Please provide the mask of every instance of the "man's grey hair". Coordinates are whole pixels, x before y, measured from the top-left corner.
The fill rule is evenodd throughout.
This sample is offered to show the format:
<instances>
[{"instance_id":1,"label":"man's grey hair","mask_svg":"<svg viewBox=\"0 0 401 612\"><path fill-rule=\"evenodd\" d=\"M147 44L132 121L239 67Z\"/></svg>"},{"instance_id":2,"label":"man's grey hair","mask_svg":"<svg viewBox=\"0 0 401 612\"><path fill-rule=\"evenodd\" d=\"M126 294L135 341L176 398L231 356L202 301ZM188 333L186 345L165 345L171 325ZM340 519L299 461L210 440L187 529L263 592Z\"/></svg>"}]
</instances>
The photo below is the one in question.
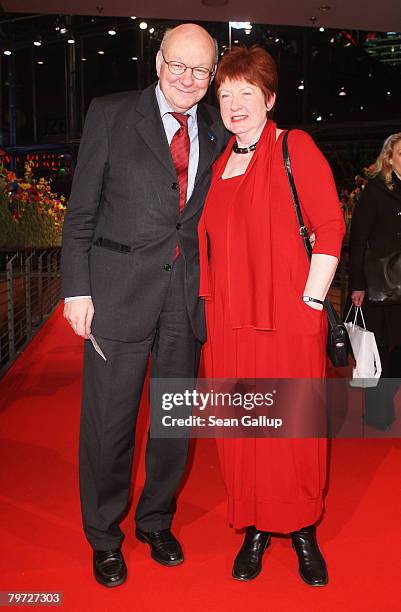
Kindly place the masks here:
<instances>
[{"instance_id":1,"label":"man's grey hair","mask_svg":"<svg viewBox=\"0 0 401 612\"><path fill-rule=\"evenodd\" d=\"M163 36L160 46L160 51L164 52L166 44L167 41L170 34L174 29L175 28L167 28ZM213 37L211 37L213 41L215 49L215 53L214 64L215 66L218 62L219 58L219 52L217 40Z\"/></svg>"}]
</instances>

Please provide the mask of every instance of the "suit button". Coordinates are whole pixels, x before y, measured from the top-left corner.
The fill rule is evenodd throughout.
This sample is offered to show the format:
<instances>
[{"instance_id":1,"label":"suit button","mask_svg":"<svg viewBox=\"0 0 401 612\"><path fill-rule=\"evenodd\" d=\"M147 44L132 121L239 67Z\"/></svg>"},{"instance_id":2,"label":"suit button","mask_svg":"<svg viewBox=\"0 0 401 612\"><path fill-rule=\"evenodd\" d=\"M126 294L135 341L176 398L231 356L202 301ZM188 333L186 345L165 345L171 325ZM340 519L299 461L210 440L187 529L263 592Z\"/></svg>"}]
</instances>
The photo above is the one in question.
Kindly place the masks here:
<instances>
[{"instance_id":1,"label":"suit button","mask_svg":"<svg viewBox=\"0 0 401 612\"><path fill-rule=\"evenodd\" d=\"M180 230L182 226L182 224L181 223L177 223L176 228L178 230Z\"/></svg>"},{"instance_id":2,"label":"suit button","mask_svg":"<svg viewBox=\"0 0 401 612\"><path fill-rule=\"evenodd\" d=\"M171 187L174 191L175 190L179 189L179 184L177 182L173 182L175 183L172 183Z\"/></svg>"},{"instance_id":3,"label":"suit button","mask_svg":"<svg viewBox=\"0 0 401 612\"><path fill-rule=\"evenodd\" d=\"M164 263L163 268L165 271L170 271L172 266L169 264L165 264Z\"/></svg>"}]
</instances>

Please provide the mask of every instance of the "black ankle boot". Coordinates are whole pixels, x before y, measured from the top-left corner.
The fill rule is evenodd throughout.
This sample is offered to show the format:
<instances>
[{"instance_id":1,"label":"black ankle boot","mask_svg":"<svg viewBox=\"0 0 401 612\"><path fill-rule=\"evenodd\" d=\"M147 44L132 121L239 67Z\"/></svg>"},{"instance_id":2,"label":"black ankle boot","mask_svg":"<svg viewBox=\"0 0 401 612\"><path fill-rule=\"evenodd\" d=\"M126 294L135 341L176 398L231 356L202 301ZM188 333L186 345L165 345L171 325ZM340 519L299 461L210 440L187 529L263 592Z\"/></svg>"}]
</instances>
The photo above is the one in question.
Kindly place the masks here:
<instances>
[{"instance_id":1,"label":"black ankle boot","mask_svg":"<svg viewBox=\"0 0 401 612\"><path fill-rule=\"evenodd\" d=\"M246 532L244 540L240 550L235 559L232 574L233 577L238 580L247 581L254 579L260 572L262 568L262 558L265 551L270 542L271 533L257 530L254 526L246 527Z\"/></svg>"},{"instance_id":2,"label":"black ankle boot","mask_svg":"<svg viewBox=\"0 0 401 612\"><path fill-rule=\"evenodd\" d=\"M299 573L302 579L308 584L314 586L325 586L328 582L328 575L325 561L319 549L316 537L315 526L312 525L291 533L292 543L298 557L299 563Z\"/></svg>"}]
</instances>

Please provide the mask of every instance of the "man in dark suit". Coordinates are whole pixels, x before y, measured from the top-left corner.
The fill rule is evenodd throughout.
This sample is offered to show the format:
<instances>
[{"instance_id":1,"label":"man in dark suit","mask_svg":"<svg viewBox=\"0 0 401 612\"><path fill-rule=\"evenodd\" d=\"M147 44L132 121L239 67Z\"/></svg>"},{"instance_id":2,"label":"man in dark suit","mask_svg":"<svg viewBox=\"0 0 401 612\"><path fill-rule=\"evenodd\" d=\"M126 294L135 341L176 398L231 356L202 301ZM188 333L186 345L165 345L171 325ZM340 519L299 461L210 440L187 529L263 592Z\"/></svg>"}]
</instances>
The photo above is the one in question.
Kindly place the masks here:
<instances>
[{"instance_id":1,"label":"man in dark suit","mask_svg":"<svg viewBox=\"0 0 401 612\"><path fill-rule=\"evenodd\" d=\"M159 82L142 91L117 94L93 100L88 111L63 232L62 269L65 316L77 334L85 338L83 395L80 436L80 486L84 531L93 551L94 576L104 586L116 586L125 582L127 571L121 549L123 537L119 524L128 505L136 419L148 361L151 354L151 376L159 378L192 378L196 375L201 345L205 338L203 304L198 298L199 276L197 226L210 182L211 166L225 143L225 134L216 109L199 103L213 78L217 60L217 44L204 29L194 24L183 24L166 33L156 59ZM175 493L185 469L188 439L157 438L149 436L146 449L146 482L136 510L136 538L150 545L152 559L167 566L177 565L184 560L181 546L170 530L175 507ZM91 333L107 360L97 352L89 339Z\"/></svg>"}]
</instances>

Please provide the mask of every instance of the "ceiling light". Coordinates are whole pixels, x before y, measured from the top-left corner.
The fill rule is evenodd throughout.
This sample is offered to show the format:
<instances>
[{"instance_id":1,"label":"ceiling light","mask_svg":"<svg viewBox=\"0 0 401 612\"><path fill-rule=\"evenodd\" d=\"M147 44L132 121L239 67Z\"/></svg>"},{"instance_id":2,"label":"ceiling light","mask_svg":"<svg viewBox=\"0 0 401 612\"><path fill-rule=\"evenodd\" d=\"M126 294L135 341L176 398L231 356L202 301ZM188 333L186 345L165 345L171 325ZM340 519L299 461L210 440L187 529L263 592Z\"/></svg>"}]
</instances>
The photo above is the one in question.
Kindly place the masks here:
<instances>
[{"instance_id":1,"label":"ceiling light","mask_svg":"<svg viewBox=\"0 0 401 612\"><path fill-rule=\"evenodd\" d=\"M320 116L316 117L316 121L320 122L321 120L322 122L322 116L318 115Z\"/></svg>"},{"instance_id":2,"label":"ceiling light","mask_svg":"<svg viewBox=\"0 0 401 612\"><path fill-rule=\"evenodd\" d=\"M116 30L114 28L110 28L112 29L108 30L108 34L111 36L117 35L115 34L117 33Z\"/></svg>"},{"instance_id":3,"label":"ceiling light","mask_svg":"<svg viewBox=\"0 0 401 612\"><path fill-rule=\"evenodd\" d=\"M74 42L76 41L72 38L69 38L67 41L67 43L72 44L76 43Z\"/></svg>"},{"instance_id":4,"label":"ceiling light","mask_svg":"<svg viewBox=\"0 0 401 612\"><path fill-rule=\"evenodd\" d=\"M86 57L82 57L81 60L82 61L87 61L87 58Z\"/></svg>"},{"instance_id":5,"label":"ceiling light","mask_svg":"<svg viewBox=\"0 0 401 612\"><path fill-rule=\"evenodd\" d=\"M364 110L364 106L362 104L360 107L360 110Z\"/></svg>"},{"instance_id":6,"label":"ceiling light","mask_svg":"<svg viewBox=\"0 0 401 612\"><path fill-rule=\"evenodd\" d=\"M232 41L235 43L233 44L237 44L240 42L237 40Z\"/></svg>"},{"instance_id":7,"label":"ceiling light","mask_svg":"<svg viewBox=\"0 0 401 612\"><path fill-rule=\"evenodd\" d=\"M303 90L305 89L304 82L305 81L301 81L298 87L299 90Z\"/></svg>"},{"instance_id":8,"label":"ceiling light","mask_svg":"<svg viewBox=\"0 0 401 612\"><path fill-rule=\"evenodd\" d=\"M324 27L320 27L319 30L320 32L324 32L325 30L325 28Z\"/></svg>"},{"instance_id":9,"label":"ceiling light","mask_svg":"<svg viewBox=\"0 0 401 612\"><path fill-rule=\"evenodd\" d=\"M138 18L135 16L130 16L131 21L132 20L136 20Z\"/></svg>"},{"instance_id":10,"label":"ceiling light","mask_svg":"<svg viewBox=\"0 0 401 612\"><path fill-rule=\"evenodd\" d=\"M35 46L40 47L42 45L41 40L38 39L34 41L33 44Z\"/></svg>"},{"instance_id":11,"label":"ceiling light","mask_svg":"<svg viewBox=\"0 0 401 612\"><path fill-rule=\"evenodd\" d=\"M5 55L9 56L13 53L9 50L5 50L4 52L4 56Z\"/></svg>"},{"instance_id":12,"label":"ceiling light","mask_svg":"<svg viewBox=\"0 0 401 612\"><path fill-rule=\"evenodd\" d=\"M40 60L38 61L37 62L38 65L43 65L44 63L44 61Z\"/></svg>"},{"instance_id":13,"label":"ceiling light","mask_svg":"<svg viewBox=\"0 0 401 612\"><path fill-rule=\"evenodd\" d=\"M338 95L341 96L346 96L347 94L344 87L341 87L340 91Z\"/></svg>"},{"instance_id":14,"label":"ceiling light","mask_svg":"<svg viewBox=\"0 0 401 612\"><path fill-rule=\"evenodd\" d=\"M335 39L333 36L330 40L330 43L333 43L331 44L335 43Z\"/></svg>"},{"instance_id":15,"label":"ceiling light","mask_svg":"<svg viewBox=\"0 0 401 612\"><path fill-rule=\"evenodd\" d=\"M99 50L96 52L100 55L104 55L105 52L103 50Z\"/></svg>"},{"instance_id":16,"label":"ceiling light","mask_svg":"<svg viewBox=\"0 0 401 612\"><path fill-rule=\"evenodd\" d=\"M67 33L67 28L63 27L61 28L60 29L60 33L63 34Z\"/></svg>"},{"instance_id":17,"label":"ceiling light","mask_svg":"<svg viewBox=\"0 0 401 612\"><path fill-rule=\"evenodd\" d=\"M153 27L149 29L149 33L152 34L153 34L155 30Z\"/></svg>"},{"instance_id":18,"label":"ceiling light","mask_svg":"<svg viewBox=\"0 0 401 612\"><path fill-rule=\"evenodd\" d=\"M244 31L246 35L250 35L251 33L251 29L245 29Z\"/></svg>"},{"instance_id":19,"label":"ceiling light","mask_svg":"<svg viewBox=\"0 0 401 612\"><path fill-rule=\"evenodd\" d=\"M139 25L139 28L143 30L146 30L148 26L149 25L145 22L141 22Z\"/></svg>"},{"instance_id":20,"label":"ceiling light","mask_svg":"<svg viewBox=\"0 0 401 612\"><path fill-rule=\"evenodd\" d=\"M137 56L133 56L131 59L131 60L136 61L138 60L138 57Z\"/></svg>"}]
</instances>

